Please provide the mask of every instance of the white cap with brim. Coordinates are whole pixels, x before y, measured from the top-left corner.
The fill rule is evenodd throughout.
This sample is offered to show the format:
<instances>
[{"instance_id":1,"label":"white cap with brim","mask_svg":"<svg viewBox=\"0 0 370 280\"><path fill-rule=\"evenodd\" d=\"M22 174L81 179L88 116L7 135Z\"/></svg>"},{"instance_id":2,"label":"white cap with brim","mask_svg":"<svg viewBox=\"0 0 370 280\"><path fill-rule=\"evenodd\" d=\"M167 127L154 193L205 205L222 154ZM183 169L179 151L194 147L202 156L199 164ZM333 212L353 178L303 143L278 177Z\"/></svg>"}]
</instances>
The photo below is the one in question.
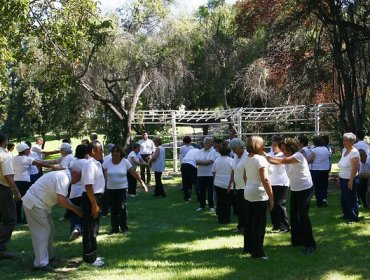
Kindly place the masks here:
<instances>
[{"instance_id":1,"label":"white cap with brim","mask_svg":"<svg viewBox=\"0 0 370 280\"><path fill-rule=\"evenodd\" d=\"M18 152L19 153L23 152L28 149L30 149L30 148L26 143L22 142L23 143L18 144L16 148L16 149Z\"/></svg>"},{"instance_id":2,"label":"white cap with brim","mask_svg":"<svg viewBox=\"0 0 370 280\"><path fill-rule=\"evenodd\" d=\"M68 143L62 143L60 147L59 148L59 149L63 149L70 150L72 149L72 146Z\"/></svg>"}]
</instances>

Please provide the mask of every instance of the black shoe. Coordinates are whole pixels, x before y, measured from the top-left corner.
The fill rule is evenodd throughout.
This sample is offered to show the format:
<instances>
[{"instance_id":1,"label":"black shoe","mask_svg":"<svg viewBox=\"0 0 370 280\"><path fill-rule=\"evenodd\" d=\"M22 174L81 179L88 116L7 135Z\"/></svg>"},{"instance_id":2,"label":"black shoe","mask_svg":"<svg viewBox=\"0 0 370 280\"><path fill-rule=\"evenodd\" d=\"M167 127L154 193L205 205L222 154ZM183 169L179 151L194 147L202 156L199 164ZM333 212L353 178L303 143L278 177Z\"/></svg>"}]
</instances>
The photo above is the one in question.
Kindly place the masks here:
<instances>
[{"instance_id":1,"label":"black shoe","mask_svg":"<svg viewBox=\"0 0 370 280\"><path fill-rule=\"evenodd\" d=\"M311 247L305 247L303 251L304 256L305 255L312 254L315 250L317 248Z\"/></svg>"},{"instance_id":2,"label":"black shoe","mask_svg":"<svg viewBox=\"0 0 370 280\"><path fill-rule=\"evenodd\" d=\"M47 266L39 267L34 267L33 270L35 272L39 271L42 272L55 272L55 269L49 265L45 265Z\"/></svg>"},{"instance_id":3,"label":"black shoe","mask_svg":"<svg viewBox=\"0 0 370 280\"><path fill-rule=\"evenodd\" d=\"M14 254L7 251L0 251L0 259L10 259L14 258L15 255Z\"/></svg>"}]
</instances>

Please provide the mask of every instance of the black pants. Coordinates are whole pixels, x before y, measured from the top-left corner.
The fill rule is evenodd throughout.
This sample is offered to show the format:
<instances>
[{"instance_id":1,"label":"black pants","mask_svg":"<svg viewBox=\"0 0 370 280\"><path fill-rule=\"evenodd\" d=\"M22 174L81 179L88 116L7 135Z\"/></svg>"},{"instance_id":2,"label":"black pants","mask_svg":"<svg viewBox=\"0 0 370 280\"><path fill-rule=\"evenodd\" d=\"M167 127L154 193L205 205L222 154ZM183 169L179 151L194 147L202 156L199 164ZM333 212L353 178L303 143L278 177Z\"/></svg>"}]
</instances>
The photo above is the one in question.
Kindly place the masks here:
<instances>
[{"instance_id":1,"label":"black pants","mask_svg":"<svg viewBox=\"0 0 370 280\"><path fill-rule=\"evenodd\" d=\"M110 199L106 186L105 189L103 196L102 194L102 200L101 215L106 216L108 215L110 208Z\"/></svg>"},{"instance_id":2,"label":"black pants","mask_svg":"<svg viewBox=\"0 0 370 280\"><path fill-rule=\"evenodd\" d=\"M126 193L126 189L108 189L109 197L110 195L111 207L111 222L112 232L119 232L119 228L120 228L122 232L126 232L128 230L127 223L127 212Z\"/></svg>"},{"instance_id":3,"label":"black pants","mask_svg":"<svg viewBox=\"0 0 370 280\"><path fill-rule=\"evenodd\" d=\"M100 215L96 218L92 218L91 203L85 191L82 196L81 209L82 207L83 215L82 227L83 233L83 260L88 263L92 263L96 260L97 256L97 237L99 230L99 223ZM98 206L101 207L102 194L95 194L95 198Z\"/></svg>"},{"instance_id":4,"label":"black pants","mask_svg":"<svg viewBox=\"0 0 370 280\"><path fill-rule=\"evenodd\" d=\"M244 194L244 189L235 189L235 194L237 213L238 219L238 223L237 228L240 229L244 229L245 227L245 212L244 207L245 203Z\"/></svg>"},{"instance_id":5,"label":"black pants","mask_svg":"<svg viewBox=\"0 0 370 280\"><path fill-rule=\"evenodd\" d=\"M227 189L216 186L215 185L216 197L216 201L217 205L216 209L217 209L218 222L222 224L228 223L230 222L231 204L230 196L228 192L227 193Z\"/></svg>"},{"instance_id":6,"label":"black pants","mask_svg":"<svg viewBox=\"0 0 370 280\"><path fill-rule=\"evenodd\" d=\"M263 248L264 239L266 226L266 214L268 203L268 201L261 201L251 202L247 200L244 200L245 219L244 242L244 252L251 254L252 258L257 258L264 257L265 255Z\"/></svg>"},{"instance_id":7,"label":"black pants","mask_svg":"<svg viewBox=\"0 0 370 280\"><path fill-rule=\"evenodd\" d=\"M155 184L154 195L157 196L165 197L165 194L163 185L161 180L162 172L154 172L155 178Z\"/></svg>"},{"instance_id":8,"label":"black pants","mask_svg":"<svg viewBox=\"0 0 370 280\"><path fill-rule=\"evenodd\" d=\"M198 176L197 179L197 184L199 189L200 203L200 208L205 208L207 195L208 197L208 204L209 208L214 208L213 191L213 177L211 176Z\"/></svg>"},{"instance_id":9,"label":"black pants","mask_svg":"<svg viewBox=\"0 0 370 280\"><path fill-rule=\"evenodd\" d=\"M291 233L291 242L293 246L300 246L311 247L316 248L316 244L314 238L313 239L312 227L309 216L309 210L312 196L313 192L313 187L305 190L299 191L291 191L290 202L290 211Z\"/></svg>"},{"instance_id":10,"label":"black pants","mask_svg":"<svg viewBox=\"0 0 370 280\"><path fill-rule=\"evenodd\" d=\"M0 218L1 216L0 225L0 252L7 250L7 245L11 238L11 236L16 224L16 207L15 202L13 197L13 193L10 188L2 185L0 185Z\"/></svg>"},{"instance_id":11,"label":"black pants","mask_svg":"<svg viewBox=\"0 0 370 280\"><path fill-rule=\"evenodd\" d=\"M137 181L130 172L127 172L128 186L128 194L132 195L136 195L137 183Z\"/></svg>"},{"instance_id":12,"label":"black pants","mask_svg":"<svg viewBox=\"0 0 370 280\"><path fill-rule=\"evenodd\" d=\"M359 204L362 204L364 208L368 208L368 205L366 199L368 179L360 178L358 175L355 180L357 186L358 194L358 200Z\"/></svg>"},{"instance_id":13,"label":"black pants","mask_svg":"<svg viewBox=\"0 0 370 280\"><path fill-rule=\"evenodd\" d=\"M329 171L327 170L311 170L311 173L315 195L318 207L322 207L323 205L323 201L328 199L328 187Z\"/></svg>"},{"instance_id":14,"label":"black pants","mask_svg":"<svg viewBox=\"0 0 370 280\"><path fill-rule=\"evenodd\" d=\"M184 200L187 201L191 198L192 188L196 183L197 173L197 168L190 164L184 163L186 164L181 164L181 168L182 182L184 194Z\"/></svg>"},{"instance_id":15,"label":"black pants","mask_svg":"<svg viewBox=\"0 0 370 280\"><path fill-rule=\"evenodd\" d=\"M70 211L69 215L70 219L70 225L71 223L70 231L77 230L78 230L80 234L82 231L82 226L81 228L82 221L81 223L82 218L79 217L75 212L71 211ZM81 207L82 199L81 195L80 197L75 197L70 199L71 202L75 205L79 207Z\"/></svg>"},{"instance_id":16,"label":"black pants","mask_svg":"<svg viewBox=\"0 0 370 280\"><path fill-rule=\"evenodd\" d=\"M31 183L26 181L15 181L17 187L22 197L24 196L31 185ZM24 213L22 213L22 200L16 202L17 221L18 223L22 223L26 221L26 218Z\"/></svg>"},{"instance_id":17,"label":"black pants","mask_svg":"<svg viewBox=\"0 0 370 280\"><path fill-rule=\"evenodd\" d=\"M282 230L285 231L290 229L289 223L287 215L286 204L289 188L290 187L284 186L272 186L272 189L274 197L274 206L271 212L270 211L271 221L274 229L278 230Z\"/></svg>"},{"instance_id":18,"label":"black pants","mask_svg":"<svg viewBox=\"0 0 370 280\"><path fill-rule=\"evenodd\" d=\"M147 166L140 166L140 175L142 180L148 184L150 184L151 178L151 171L150 173L151 166L149 165ZM148 163L149 158L150 154L141 154L142 159L146 162ZM146 181L145 179L145 172L147 176Z\"/></svg>"}]
</instances>

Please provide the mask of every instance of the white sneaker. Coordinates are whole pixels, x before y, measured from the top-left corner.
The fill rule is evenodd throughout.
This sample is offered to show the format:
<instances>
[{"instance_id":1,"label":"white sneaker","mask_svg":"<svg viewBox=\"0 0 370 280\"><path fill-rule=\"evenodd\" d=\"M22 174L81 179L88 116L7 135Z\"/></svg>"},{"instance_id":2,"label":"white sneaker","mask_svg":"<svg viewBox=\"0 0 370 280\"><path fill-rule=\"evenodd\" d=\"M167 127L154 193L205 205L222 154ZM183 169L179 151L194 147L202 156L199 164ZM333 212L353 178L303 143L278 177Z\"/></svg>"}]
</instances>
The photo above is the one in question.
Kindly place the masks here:
<instances>
[{"instance_id":1,"label":"white sneaker","mask_svg":"<svg viewBox=\"0 0 370 280\"><path fill-rule=\"evenodd\" d=\"M79 232L77 229L75 229L71 232L70 236L69 241L73 241L77 239L78 238L80 233Z\"/></svg>"},{"instance_id":2,"label":"white sneaker","mask_svg":"<svg viewBox=\"0 0 370 280\"><path fill-rule=\"evenodd\" d=\"M210 210L209 208L210 212L215 212L215 208L210 208Z\"/></svg>"},{"instance_id":3,"label":"white sneaker","mask_svg":"<svg viewBox=\"0 0 370 280\"><path fill-rule=\"evenodd\" d=\"M196 209L197 212L202 211L205 209L200 207Z\"/></svg>"},{"instance_id":4,"label":"white sneaker","mask_svg":"<svg viewBox=\"0 0 370 280\"><path fill-rule=\"evenodd\" d=\"M96 261L97 260L105 262L104 261L104 257L97 257Z\"/></svg>"},{"instance_id":5,"label":"white sneaker","mask_svg":"<svg viewBox=\"0 0 370 280\"><path fill-rule=\"evenodd\" d=\"M91 264L95 267L101 267L105 264L103 260L101 258L97 258L94 263Z\"/></svg>"}]
</instances>

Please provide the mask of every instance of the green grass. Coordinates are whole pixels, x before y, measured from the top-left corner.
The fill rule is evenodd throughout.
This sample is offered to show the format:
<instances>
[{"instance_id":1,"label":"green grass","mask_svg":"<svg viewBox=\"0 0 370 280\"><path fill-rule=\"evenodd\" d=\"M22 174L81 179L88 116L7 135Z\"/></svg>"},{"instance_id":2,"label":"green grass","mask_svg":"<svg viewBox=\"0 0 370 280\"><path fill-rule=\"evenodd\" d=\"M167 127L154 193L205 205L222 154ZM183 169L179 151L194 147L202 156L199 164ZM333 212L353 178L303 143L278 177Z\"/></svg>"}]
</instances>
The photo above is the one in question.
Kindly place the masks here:
<instances>
[{"instance_id":1,"label":"green grass","mask_svg":"<svg viewBox=\"0 0 370 280\"><path fill-rule=\"evenodd\" d=\"M199 205L194 201L188 204L182 203L182 194L179 190L179 177L164 181L168 197L161 199L153 197L151 193L141 193L137 198L128 198L129 223L129 234L108 235L110 228L110 218L101 219L101 229L98 239L100 255L105 257L107 266L97 269L81 262L82 247L81 238L71 243L67 242L69 222L57 220L65 211L55 206L53 213L55 224L55 244L56 254L68 260L57 267L56 273L49 274L35 273L31 272L33 259L30 236L26 226L19 226L14 233L8 249L18 254L15 260L0 260L1 279L147 279L324 279L369 279L370 247L369 241L370 223L366 219L356 224L349 225L340 220L339 194L332 189L329 198L330 207L319 209L313 206L310 211L314 233L318 246L317 250L313 255L304 256L300 249L289 246L289 234L278 235L267 233L265 239L265 252L271 258L267 261L258 261L242 254L243 237L235 231L236 224L218 226L215 215L208 211L199 213L194 211ZM369 216L369 212L362 212L361 216Z\"/></svg>"}]
</instances>

